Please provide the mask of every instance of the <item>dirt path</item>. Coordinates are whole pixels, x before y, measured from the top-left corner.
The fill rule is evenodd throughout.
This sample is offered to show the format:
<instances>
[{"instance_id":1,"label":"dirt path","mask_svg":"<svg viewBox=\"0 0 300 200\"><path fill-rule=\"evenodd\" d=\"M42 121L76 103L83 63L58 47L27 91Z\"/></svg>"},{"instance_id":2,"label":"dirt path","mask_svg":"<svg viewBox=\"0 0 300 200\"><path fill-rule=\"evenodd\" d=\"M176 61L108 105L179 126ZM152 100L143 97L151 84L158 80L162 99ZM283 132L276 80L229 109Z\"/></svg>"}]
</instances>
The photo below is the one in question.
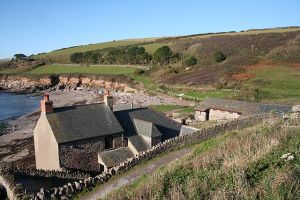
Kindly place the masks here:
<instances>
[{"instance_id":1,"label":"dirt path","mask_svg":"<svg viewBox=\"0 0 300 200\"><path fill-rule=\"evenodd\" d=\"M156 160L136 169L137 170L132 170L124 175L120 175L120 178L116 179L105 184L100 187L95 191L89 193L85 196L84 196L79 199L88 200L96 200L102 198L104 198L106 195L114 190L131 183L135 180L143 175L147 174L152 173L157 169L162 166L164 166L190 153L192 149L188 148L184 148L186 149L180 149L182 150L172 152Z\"/></svg>"}]
</instances>

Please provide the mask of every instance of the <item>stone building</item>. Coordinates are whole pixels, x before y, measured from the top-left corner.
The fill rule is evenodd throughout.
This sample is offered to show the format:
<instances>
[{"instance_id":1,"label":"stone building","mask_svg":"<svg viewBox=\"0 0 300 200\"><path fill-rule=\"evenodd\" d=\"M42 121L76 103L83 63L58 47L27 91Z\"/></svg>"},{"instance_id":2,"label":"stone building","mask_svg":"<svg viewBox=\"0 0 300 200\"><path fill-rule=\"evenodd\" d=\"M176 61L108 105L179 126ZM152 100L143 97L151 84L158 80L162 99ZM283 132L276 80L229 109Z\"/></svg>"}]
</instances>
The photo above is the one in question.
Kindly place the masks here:
<instances>
[{"instance_id":1,"label":"stone building","mask_svg":"<svg viewBox=\"0 0 300 200\"><path fill-rule=\"evenodd\" d=\"M107 93L104 97L104 103L64 107L53 108L53 104L48 95L44 95L44 99L41 102L41 113L34 129L34 138L36 165L37 169L53 170L70 169L77 169L89 171L99 171L124 161L128 158L167 139L178 136L181 132L182 125L165 116L147 108L125 109L126 110L113 111L113 97Z\"/></svg>"},{"instance_id":2,"label":"stone building","mask_svg":"<svg viewBox=\"0 0 300 200\"><path fill-rule=\"evenodd\" d=\"M286 105L266 104L257 103L242 101L233 100L225 99L210 98L206 98L202 103L195 108L195 119L199 121L217 120L217 121L237 119L241 116L243 116L260 113L264 113L273 112L278 115L282 116L287 113L291 111L291 107Z\"/></svg>"}]
</instances>

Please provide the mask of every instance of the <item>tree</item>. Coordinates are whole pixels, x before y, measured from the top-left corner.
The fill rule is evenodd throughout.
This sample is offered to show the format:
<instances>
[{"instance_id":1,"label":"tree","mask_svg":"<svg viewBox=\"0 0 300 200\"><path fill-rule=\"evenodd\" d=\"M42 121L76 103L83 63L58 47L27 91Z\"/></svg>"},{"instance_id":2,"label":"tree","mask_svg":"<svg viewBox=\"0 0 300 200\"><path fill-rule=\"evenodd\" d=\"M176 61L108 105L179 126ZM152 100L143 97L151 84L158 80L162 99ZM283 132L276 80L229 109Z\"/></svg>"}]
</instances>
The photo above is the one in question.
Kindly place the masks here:
<instances>
[{"instance_id":1,"label":"tree","mask_svg":"<svg viewBox=\"0 0 300 200\"><path fill-rule=\"evenodd\" d=\"M169 63L170 59L171 58L173 54L169 46L163 46L159 48L154 52L153 57L154 62L155 62L160 65L164 65Z\"/></svg>"},{"instance_id":2,"label":"tree","mask_svg":"<svg viewBox=\"0 0 300 200\"><path fill-rule=\"evenodd\" d=\"M219 51L215 52L214 56L214 60L219 63L220 62L224 61L227 57L223 52Z\"/></svg>"},{"instance_id":3,"label":"tree","mask_svg":"<svg viewBox=\"0 0 300 200\"><path fill-rule=\"evenodd\" d=\"M83 53L79 52L71 54L70 59L70 61L78 64L79 63L83 62Z\"/></svg>"},{"instance_id":4,"label":"tree","mask_svg":"<svg viewBox=\"0 0 300 200\"><path fill-rule=\"evenodd\" d=\"M193 57L188 58L185 62L186 65L189 66L193 66L197 64L197 59L196 58L192 56Z\"/></svg>"},{"instance_id":5,"label":"tree","mask_svg":"<svg viewBox=\"0 0 300 200\"><path fill-rule=\"evenodd\" d=\"M14 55L15 59L17 59L26 58L27 56L23 54L16 54Z\"/></svg>"}]
</instances>

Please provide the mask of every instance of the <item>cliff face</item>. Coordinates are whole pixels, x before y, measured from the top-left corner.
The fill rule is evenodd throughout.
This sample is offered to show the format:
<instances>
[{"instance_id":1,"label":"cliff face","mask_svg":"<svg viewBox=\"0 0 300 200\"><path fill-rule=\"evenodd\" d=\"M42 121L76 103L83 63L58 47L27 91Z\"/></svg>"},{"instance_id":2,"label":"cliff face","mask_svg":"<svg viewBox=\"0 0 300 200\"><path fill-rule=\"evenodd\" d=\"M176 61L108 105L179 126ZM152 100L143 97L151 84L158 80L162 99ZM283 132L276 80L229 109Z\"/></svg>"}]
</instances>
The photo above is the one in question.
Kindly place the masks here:
<instances>
[{"instance_id":1,"label":"cliff face","mask_svg":"<svg viewBox=\"0 0 300 200\"><path fill-rule=\"evenodd\" d=\"M28 93L41 91L46 90L75 90L79 87L84 90L91 91L96 91L100 89L105 89L124 90L125 86L127 86L127 83L123 83L115 81L111 81L99 79L94 79L86 77L69 77L61 76L45 78L33 79L25 77L13 76L3 77L0 80L0 91L13 92L26 92Z\"/></svg>"}]
</instances>

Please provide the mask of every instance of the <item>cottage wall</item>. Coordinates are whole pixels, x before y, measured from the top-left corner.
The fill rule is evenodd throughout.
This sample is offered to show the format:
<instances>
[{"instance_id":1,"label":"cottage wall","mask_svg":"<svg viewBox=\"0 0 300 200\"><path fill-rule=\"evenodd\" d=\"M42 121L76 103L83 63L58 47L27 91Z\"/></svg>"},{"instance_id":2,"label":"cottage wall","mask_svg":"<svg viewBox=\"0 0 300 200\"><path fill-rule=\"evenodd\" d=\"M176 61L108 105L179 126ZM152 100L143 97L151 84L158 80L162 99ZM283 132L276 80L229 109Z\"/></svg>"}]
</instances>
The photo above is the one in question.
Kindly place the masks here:
<instances>
[{"instance_id":1,"label":"cottage wall","mask_svg":"<svg viewBox=\"0 0 300 200\"><path fill-rule=\"evenodd\" d=\"M89 171L101 171L101 168L98 162L98 152L105 150L105 141L104 137L93 138L84 140L71 142L59 145L59 154L61 166L66 168L75 169L83 169ZM113 140L114 148L118 148L122 147L122 134L113 135Z\"/></svg>"},{"instance_id":2,"label":"cottage wall","mask_svg":"<svg viewBox=\"0 0 300 200\"><path fill-rule=\"evenodd\" d=\"M203 111L195 111L195 120L200 121L206 121L206 118L207 112Z\"/></svg>"},{"instance_id":3,"label":"cottage wall","mask_svg":"<svg viewBox=\"0 0 300 200\"><path fill-rule=\"evenodd\" d=\"M37 169L52 170L60 170L59 158L58 151L58 145L54 135L49 124L45 113L41 113L40 117L38 120L33 132L34 132L34 139L35 153L36 167Z\"/></svg>"},{"instance_id":4,"label":"cottage wall","mask_svg":"<svg viewBox=\"0 0 300 200\"><path fill-rule=\"evenodd\" d=\"M237 119L240 115L239 113L227 111L218 110L214 109L210 109L209 116L209 120L228 120Z\"/></svg>"}]
</instances>

